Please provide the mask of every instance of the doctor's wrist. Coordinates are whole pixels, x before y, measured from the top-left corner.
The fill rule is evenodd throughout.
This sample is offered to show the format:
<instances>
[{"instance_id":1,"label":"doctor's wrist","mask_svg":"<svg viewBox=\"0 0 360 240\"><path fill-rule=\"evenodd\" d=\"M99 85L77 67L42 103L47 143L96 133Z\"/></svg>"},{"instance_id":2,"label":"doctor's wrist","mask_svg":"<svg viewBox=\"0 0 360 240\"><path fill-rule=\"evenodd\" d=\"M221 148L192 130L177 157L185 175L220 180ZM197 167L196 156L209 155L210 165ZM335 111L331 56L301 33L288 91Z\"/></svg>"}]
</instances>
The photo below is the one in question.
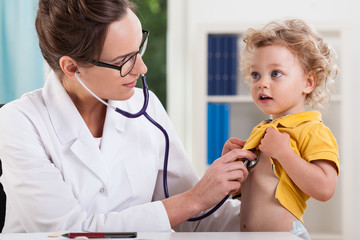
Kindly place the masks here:
<instances>
[{"instance_id":1,"label":"doctor's wrist","mask_svg":"<svg viewBox=\"0 0 360 240\"><path fill-rule=\"evenodd\" d=\"M191 190L185 192L171 197L163 200L162 201L167 212L170 224L172 228L173 228L200 213L207 208L203 205L195 192Z\"/></svg>"}]
</instances>

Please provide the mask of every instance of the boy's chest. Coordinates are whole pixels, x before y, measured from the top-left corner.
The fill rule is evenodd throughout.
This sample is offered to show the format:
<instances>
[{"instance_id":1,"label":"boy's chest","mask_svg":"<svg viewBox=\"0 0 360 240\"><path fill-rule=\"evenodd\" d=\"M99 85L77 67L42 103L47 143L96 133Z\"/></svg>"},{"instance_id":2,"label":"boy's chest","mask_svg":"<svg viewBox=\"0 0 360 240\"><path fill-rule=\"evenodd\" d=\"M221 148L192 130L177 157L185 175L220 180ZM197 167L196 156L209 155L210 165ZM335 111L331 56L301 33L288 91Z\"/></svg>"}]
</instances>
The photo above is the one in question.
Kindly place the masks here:
<instances>
[{"instance_id":1,"label":"boy's chest","mask_svg":"<svg viewBox=\"0 0 360 240\"><path fill-rule=\"evenodd\" d=\"M242 185L242 194L246 194L247 190L253 192L251 193L256 195L256 192L259 192L271 195L273 198L279 180L276 176L273 170L272 164L268 156L260 152L258 163L254 167L249 169L249 174L246 180Z\"/></svg>"}]
</instances>

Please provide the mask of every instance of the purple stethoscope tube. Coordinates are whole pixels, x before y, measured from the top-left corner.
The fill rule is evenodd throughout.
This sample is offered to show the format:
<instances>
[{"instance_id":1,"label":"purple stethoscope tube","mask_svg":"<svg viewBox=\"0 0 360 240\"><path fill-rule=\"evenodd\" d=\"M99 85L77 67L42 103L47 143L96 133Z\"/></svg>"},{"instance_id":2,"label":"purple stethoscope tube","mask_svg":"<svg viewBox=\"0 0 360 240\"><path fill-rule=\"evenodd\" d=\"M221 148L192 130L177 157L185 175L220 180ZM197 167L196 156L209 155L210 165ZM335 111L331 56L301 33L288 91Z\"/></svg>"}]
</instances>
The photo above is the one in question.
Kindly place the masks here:
<instances>
[{"instance_id":1,"label":"purple stethoscope tube","mask_svg":"<svg viewBox=\"0 0 360 240\"><path fill-rule=\"evenodd\" d=\"M163 185L164 193L166 198L169 198L169 194L168 190L167 181L168 158L169 152L169 137L167 132L160 124L150 117L146 111L149 100L149 96L148 87L146 80L146 78L143 74L141 77L142 79L144 102L143 106L140 111L134 114L125 111L118 108L115 109L115 111L121 114L126 117L131 118L136 118L142 115L143 115L154 125L163 133L165 140L165 152L164 156L163 175ZM209 216L210 215L214 212L228 199L229 195L227 195L224 199L208 212L200 216L188 219L188 221L198 221Z\"/></svg>"},{"instance_id":2,"label":"purple stethoscope tube","mask_svg":"<svg viewBox=\"0 0 360 240\"><path fill-rule=\"evenodd\" d=\"M165 149L163 169L163 186L165 197L169 199L169 194L168 190L167 179L168 159L169 153L169 137L167 132L160 124L150 117L146 111L149 101L149 92L147 84L145 75L141 75L142 82L143 88L144 103L141 109L136 113L130 113L126 111L120 109L116 107L116 108L110 105L106 102L101 99L97 96L82 82L78 76L76 71L75 75L80 84L91 94L101 102L109 107L114 108L115 111L128 118L137 118L142 115L144 116L163 133L165 140ZM198 221L209 216L222 206L225 201L229 198L228 194L223 200L210 210L202 215L188 219L187 221Z\"/></svg>"}]
</instances>

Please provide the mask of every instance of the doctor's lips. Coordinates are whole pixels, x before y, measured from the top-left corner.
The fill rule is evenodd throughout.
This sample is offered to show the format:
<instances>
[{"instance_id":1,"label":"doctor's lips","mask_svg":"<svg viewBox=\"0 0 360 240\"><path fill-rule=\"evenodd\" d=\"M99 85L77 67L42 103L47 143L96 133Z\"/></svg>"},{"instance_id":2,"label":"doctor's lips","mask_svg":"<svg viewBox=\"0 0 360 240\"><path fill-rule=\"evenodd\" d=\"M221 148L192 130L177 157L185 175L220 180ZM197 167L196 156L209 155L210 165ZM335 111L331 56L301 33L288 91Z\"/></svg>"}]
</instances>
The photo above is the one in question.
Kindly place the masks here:
<instances>
[{"instance_id":1,"label":"doctor's lips","mask_svg":"<svg viewBox=\"0 0 360 240\"><path fill-rule=\"evenodd\" d=\"M123 86L130 88L134 88L136 86L137 80L136 78L134 81L129 83L123 84Z\"/></svg>"}]
</instances>

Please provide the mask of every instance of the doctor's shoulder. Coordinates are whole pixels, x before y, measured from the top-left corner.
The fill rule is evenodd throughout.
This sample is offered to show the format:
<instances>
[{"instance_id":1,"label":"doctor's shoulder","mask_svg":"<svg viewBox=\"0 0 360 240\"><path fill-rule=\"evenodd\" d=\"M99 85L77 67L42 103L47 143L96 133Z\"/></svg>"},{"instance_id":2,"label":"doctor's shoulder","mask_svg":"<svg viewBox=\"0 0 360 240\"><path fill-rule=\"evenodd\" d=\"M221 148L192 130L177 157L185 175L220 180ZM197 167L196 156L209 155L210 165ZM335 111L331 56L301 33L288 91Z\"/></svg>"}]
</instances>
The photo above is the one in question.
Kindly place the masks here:
<instances>
[{"instance_id":1,"label":"doctor's shoulder","mask_svg":"<svg viewBox=\"0 0 360 240\"><path fill-rule=\"evenodd\" d=\"M43 112L46 108L44 101L42 97L42 88L34 91L26 93L18 99L12 101L3 105L0 109L0 125L4 127L9 127L11 126L16 127L20 127L21 122L26 121L24 122L34 121L39 118L39 112ZM35 119L32 120L32 116L35 116Z\"/></svg>"}]
</instances>

